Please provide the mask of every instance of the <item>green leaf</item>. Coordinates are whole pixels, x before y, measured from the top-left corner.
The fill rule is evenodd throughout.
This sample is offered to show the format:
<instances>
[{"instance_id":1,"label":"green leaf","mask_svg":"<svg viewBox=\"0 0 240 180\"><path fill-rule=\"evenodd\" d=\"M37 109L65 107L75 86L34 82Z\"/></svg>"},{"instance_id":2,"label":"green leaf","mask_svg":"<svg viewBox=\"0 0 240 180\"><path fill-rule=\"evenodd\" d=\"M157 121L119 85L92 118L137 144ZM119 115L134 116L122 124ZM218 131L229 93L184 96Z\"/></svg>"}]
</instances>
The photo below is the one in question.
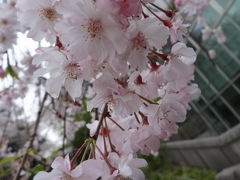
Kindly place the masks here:
<instances>
[{"instance_id":1,"label":"green leaf","mask_svg":"<svg viewBox=\"0 0 240 180\"><path fill-rule=\"evenodd\" d=\"M46 158L49 160L51 160L57 156L59 152L58 150L54 151Z\"/></svg>"},{"instance_id":2,"label":"green leaf","mask_svg":"<svg viewBox=\"0 0 240 180\"><path fill-rule=\"evenodd\" d=\"M152 101L156 103L160 101L161 98L160 97L152 99Z\"/></svg>"},{"instance_id":3,"label":"green leaf","mask_svg":"<svg viewBox=\"0 0 240 180\"><path fill-rule=\"evenodd\" d=\"M2 177L10 173L11 173L11 167L3 168L0 167L0 180L1 178Z\"/></svg>"},{"instance_id":4,"label":"green leaf","mask_svg":"<svg viewBox=\"0 0 240 180\"><path fill-rule=\"evenodd\" d=\"M45 169L45 168L43 164L39 164L34 167L28 170L28 172L33 173L31 174L36 174L40 171L46 170Z\"/></svg>"},{"instance_id":5,"label":"green leaf","mask_svg":"<svg viewBox=\"0 0 240 180\"><path fill-rule=\"evenodd\" d=\"M0 166L4 164L9 163L13 161L14 161L20 157L18 156L15 156L11 157L6 157L0 160Z\"/></svg>"},{"instance_id":6,"label":"green leaf","mask_svg":"<svg viewBox=\"0 0 240 180\"><path fill-rule=\"evenodd\" d=\"M38 154L38 152L32 149L29 149L25 152L28 154L33 156L37 156Z\"/></svg>"},{"instance_id":7,"label":"green leaf","mask_svg":"<svg viewBox=\"0 0 240 180\"><path fill-rule=\"evenodd\" d=\"M19 78L17 74L13 69L11 65L9 64L7 67L5 72L7 73L5 74L8 74L12 77L18 80L19 80Z\"/></svg>"}]
</instances>

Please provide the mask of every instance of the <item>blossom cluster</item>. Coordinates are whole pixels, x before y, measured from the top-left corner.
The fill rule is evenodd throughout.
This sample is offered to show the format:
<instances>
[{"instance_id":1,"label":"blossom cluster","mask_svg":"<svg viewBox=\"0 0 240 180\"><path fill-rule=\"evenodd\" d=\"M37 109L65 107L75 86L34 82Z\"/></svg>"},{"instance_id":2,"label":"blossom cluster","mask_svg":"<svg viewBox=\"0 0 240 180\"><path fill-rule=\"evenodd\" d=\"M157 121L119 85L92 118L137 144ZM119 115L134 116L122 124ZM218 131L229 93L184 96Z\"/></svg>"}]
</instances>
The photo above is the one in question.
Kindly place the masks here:
<instances>
[{"instance_id":1,"label":"blossom cluster","mask_svg":"<svg viewBox=\"0 0 240 180\"><path fill-rule=\"evenodd\" d=\"M217 43L221 44L225 43L226 39L226 37L223 32L221 26L215 27L209 27L209 25L205 22L205 18L202 14L208 6L210 1L208 0L200 0L202 1L196 0L175 0L173 1L175 6L178 10L181 15L181 16L185 16L189 21L194 21L192 20L197 19L196 24L201 26L201 33L202 39L203 41L207 41L209 38L212 33L216 38L217 42ZM216 56L217 55L215 50L213 49L209 49L208 52L206 52L209 56L210 59L214 59Z\"/></svg>"},{"instance_id":2,"label":"blossom cluster","mask_svg":"<svg viewBox=\"0 0 240 180\"><path fill-rule=\"evenodd\" d=\"M194 63L196 59L196 55L193 49L186 46L183 40L187 33L187 26L172 10L165 10L155 4L153 0L38 0L19 0L17 4L19 21L28 31L28 37L38 41L45 39L54 45L44 48L39 48L33 59L33 64L39 68L34 72L34 76L43 76L47 77L46 88L47 92L54 98L58 98L63 86L74 101L82 96L84 82L90 82L87 107L90 112L98 110L101 114L99 119L86 124L90 131L90 136L70 160L69 154L65 158L59 157L54 160L51 172L40 172L35 176L34 180L51 179L82 179L95 180L100 178L104 180L128 178L138 180L144 179L144 173L139 169L148 165L144 159L137 158L137 153L148 155L158 151L161 139L167 139L178 130L177 123L183 122L186 118L186 114L190 107L189 102L199 97L200 91L197 85L191 82L194 78ZM77 165L76 162L82 152L81 163ZM159 12L153 11L152 7L156 8Z\"/></svg>"}]
</instances>

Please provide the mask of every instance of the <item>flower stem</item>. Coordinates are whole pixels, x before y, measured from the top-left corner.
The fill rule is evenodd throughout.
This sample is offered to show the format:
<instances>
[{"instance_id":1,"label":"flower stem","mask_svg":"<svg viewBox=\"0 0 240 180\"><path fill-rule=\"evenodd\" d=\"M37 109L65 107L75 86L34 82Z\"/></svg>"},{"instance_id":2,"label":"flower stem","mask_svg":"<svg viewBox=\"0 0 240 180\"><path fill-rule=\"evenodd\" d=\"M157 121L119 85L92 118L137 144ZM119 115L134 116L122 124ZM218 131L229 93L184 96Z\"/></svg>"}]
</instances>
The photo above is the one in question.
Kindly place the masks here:
<instances>
[{"instance_id":1,"label":"flower stem","mask_svg":"<svg viewBox=\"0 0 240 180\"><path fill-rule=\"evenodd\" d=\"M106 103L104 107L102 115L101 115L97 129L94 135L93 136L93 137L97 137L99 133L101 127L103 123L104 118L108 116L108 104Z\"/></svg>"}]
</instances>

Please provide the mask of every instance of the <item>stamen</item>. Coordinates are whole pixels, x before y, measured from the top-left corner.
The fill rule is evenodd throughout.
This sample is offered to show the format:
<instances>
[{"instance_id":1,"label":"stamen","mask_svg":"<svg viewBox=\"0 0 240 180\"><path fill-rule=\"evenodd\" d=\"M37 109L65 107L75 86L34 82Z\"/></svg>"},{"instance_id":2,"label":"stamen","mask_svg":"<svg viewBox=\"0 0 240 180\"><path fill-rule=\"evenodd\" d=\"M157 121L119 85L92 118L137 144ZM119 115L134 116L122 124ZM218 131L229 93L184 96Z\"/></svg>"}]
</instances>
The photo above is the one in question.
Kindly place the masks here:
<instances>
[{"instance_id":1,"label":"stamen","mask_svg":"<svg viewBox=\"0 0 240 180\"><path fill-rule=\"evenodd\" d=\"M6 19L2 19L2 21L1 21L3 25L5 25L9 24L9 21Z\"/></svg>"},{"instance_id":2,"label":"stamen","mask_svg":"<svg viewBox=\"0 0 240 180\"><path fill-rule=\"evenodd\" d=\"M139 32L135 38L133 39L132 40L134 47L138 50L146 49L147 47L147 42L146 41L143 33Z\"/></svg>"},{"instance_id":3,"label":"stamen","mask_svg":"<svg viewBox=\"0 0 240 180\"><path fill-rule=\"evenodd\" d=\"M40 10L41 14L44 18L49 20L50 21L55 21L57 18L57 11L56 13L55 9L51 8L42 8L44 9Z\"/></svg>"},{"instance_id":4,"label":"stamen","mask_svg":"<svg viewBox=\"0 0 240 180\"><path fill-rule=\"evenodd\" d=\"M0 42L5 42L7 38L5 37L7 36L0 36Z\"/></svg>"},{"instance_id":5,"label":"stamen","mask_svg":"<svg viewBox=\"0 0 240 180\"><path fill-rule=\"evenodd\" d=\"M86 29L88 36L87 38L91 38L93 39L97 37L100 38L100 33L102 30L102 26L100 21L98 20L96 20L90 19L88 23L86 25L82 25L82 27Z\"/></svg>"},{"instance_id":6,"label":"stamen","mask_svg":"<svg viewBox=\"0 0 240 180\"><path fill-rule=\"evenodd\" d=\"M68 78L75 80L77 80L81 73L80 70L80 65L76 63L70 63L72 64L68 64L65 68L66 72Z\"/></svg>"}]
</instances>

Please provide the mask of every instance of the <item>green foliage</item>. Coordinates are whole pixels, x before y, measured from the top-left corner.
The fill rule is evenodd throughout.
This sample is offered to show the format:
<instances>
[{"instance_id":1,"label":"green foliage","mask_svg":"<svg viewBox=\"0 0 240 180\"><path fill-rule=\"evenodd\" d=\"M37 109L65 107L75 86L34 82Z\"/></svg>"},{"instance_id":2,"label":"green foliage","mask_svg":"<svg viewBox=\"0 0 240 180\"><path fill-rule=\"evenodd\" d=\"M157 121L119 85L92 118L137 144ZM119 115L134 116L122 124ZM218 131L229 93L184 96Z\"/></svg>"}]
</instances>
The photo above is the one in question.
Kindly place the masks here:
<instances>
[{"instance_id":1,"label":"green foliage","mask_svg":"<svg viewBox=\"0 0 240 180\"><path fill-rule=\"evenodd\" d=\"M89 138L88 137L88 130L85 126L81 128L75 133L75 137L72 142L71 142L74 148L78 148L84 143L85 139Z\"/></svg>"},{"instance_id":2,"label":"green foliage","mask_svg":"<svg viewBox=\"0 0 240 180\"><path fill-rule=\"evenodd\" d=\"M160 97L152 99L152 101L156 103L160 101L162 99Z\"/></svg>"},{"instance_id":3,"label":"green foliage","mask_svg":"<svg viewBox=\"0 0 240 180\"><path fill-rule=\"evenodd\" d=\"M153 180L214 180L216 173L215 171L207 169L194 168L190 167L186 167L174 166L171 162L166 152L167 150L163 143L161 146L158 156L152 156L154 155L144 157L148 162L149 165L145 168L143 170L146 176L146 179Z\"/></svg>"},{"instance_id":4,"label":"green foliage","mask_svg":"<svg viewBox=\"0 0 240 180\"><path fill-rule=\"evenodd\" d=\"M28 149L25 153L26 153L34 157L37 156L38 156L39 153L36 151L32 149Z\"/></svg>"},{"instance_id":5,"label":"green foliage","mask_svg":"<svg viewBox=\"0 0 240 180\"><path fill-rule=\"evenodd\" d=\"M28 172L32 174L36 174L40 171L41 171L45 170L45 166L43 164L39 164L34 167L28 170Z\"/></svg>"},{"instance_id":6,"label":"green foliage","mask_svg":"<svg viewBox=\"0 0 240 180\"><path fill-rule=\"evenodd\" d=\"M76 114L74 115L74 119L77 121L82 121L89 122L91 118L91 114L89 112L85 112L81 114Z\"/></svg>"},{"instance_id":7,"label":"green foliage","mask_svg":"<svg viewBox=\"0 0 240 180\"><path fill-rule=\"evenodd\" d=\"M59 151L60 150L56 150L52 152L51 153L47 158L47 160L52 160L53 159L58 155Z\"/></svg>"},{"instance_id":8,"label":"green foliage","mask_svg":"<svg viewBox=\"0 0 240 180\"><path fill-rule=\"evenodd\" d=\"M11 76L11 77L19 80L19 78L17 74L13 69L11 65L9 64L6 69L5 72L7 74Z\"/></svg>"},{"instance_id":9,"label":"green foliage","mask_svg":"<svg viewBox=\"0 0 240 180\"><path fill-rule=\"evenodd\" d=\"M17 155L16 156L8 157L6 157L0 160L0 179L5 176L11 172L11 167L8 165L12 162L15 161L21 157L22 156Z\"/></svg>"},{"instance_id":10,"label":"green foliage","mask_svg":"<svg viewBox=\"0 0 240 180\"><path fill-rule=\"evenodd\" d=\"M216 172L212 170L195 168L189 167L172 167L168 169L163 169L146 173L147 179L152 180L214 180L214 178L216 174Z\"/></svg>"},{"instance_id":11,"label":"green foliage","mask_svg":"<svg viewBox=\"0 0 240 180\"><path fill-rule=\"evenodd\" d=\"M10 173L11 172L11 168L9 167L0 167L0 180L2 176L3 178L5 175Z\"/></svg>"},{"instance_id":12,"label":"green foliage","mask_svg":"<svg viewBox=\"0 0 240 180\"><path fill-rule=\"evenodd\" d=\"M75 134L75 137L71 143L72 144L74 148L79 148L89 136L89 132L86 126L84 126L78 130ZM74 117L75 121L85 121L85 123L90 123L91 119L91 113L87 111L87 106L86 102L87 100L84 96L82 99L82 110L81 114L75 114Z\"/></svg>"},{"instance_id":13,"label":"green foliage","mask_svg":"<svg viewBox=\"0 0 240 180\"><path fill-rule=\"evenodd\" d=\"M0 166L5 165L3 164L9 163L13 161L14 161L20 157L18 156L14 156L12 157L6 157L0 160Z\"/></svg>"},{"instance_id":14,"label":"green foliage","mask_svg":"<svg viewBox=\"0 0 240 180\"><path fill-rule=\"evenodd\" d=\"M176 10L176 8L173 0L172 0L168 2L168 9L172 10Z\"/></svg>"},{"instance_id":15,"label":"green foliage","mask_svg":"<svg viewBox=\"0 0 240 180\"><path fill-rule=\"evenodd\" d=\"M32 149L28 149L22 153L21 154L9 157L2 158L0 161L0 180L1 178L1 177L8 176L10 173L11 175L11 163L15 161L16 161L21 158L26 154L35 158L36 159L41 159L41 158L38 153L38 152ZM33 175L40 171L45 169L45 167L41 164L38 165L27 171L29 172Z\"/></svg>"}]
</instances>

